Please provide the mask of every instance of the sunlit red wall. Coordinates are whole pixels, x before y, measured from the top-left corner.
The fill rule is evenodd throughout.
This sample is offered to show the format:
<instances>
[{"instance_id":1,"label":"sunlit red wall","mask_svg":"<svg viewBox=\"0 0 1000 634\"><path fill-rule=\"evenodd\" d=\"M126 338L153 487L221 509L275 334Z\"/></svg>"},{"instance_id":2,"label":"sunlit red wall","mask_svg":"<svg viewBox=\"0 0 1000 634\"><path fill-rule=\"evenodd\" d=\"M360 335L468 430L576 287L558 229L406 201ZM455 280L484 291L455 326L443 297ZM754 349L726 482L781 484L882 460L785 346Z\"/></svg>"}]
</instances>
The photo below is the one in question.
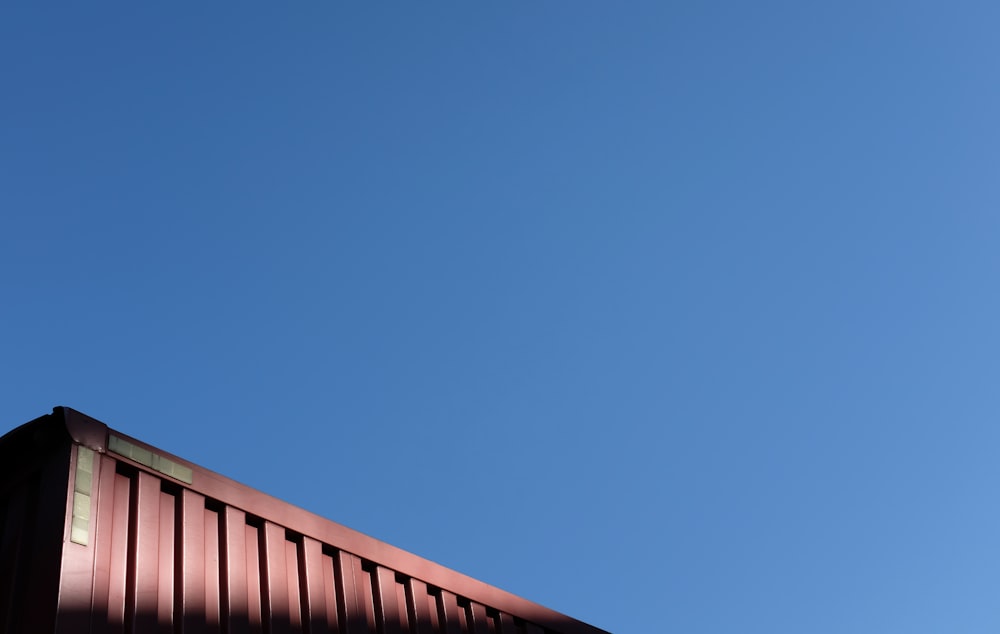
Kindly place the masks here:
<instances>
[{"instance_id":1,"label":"sunlit red wall","mask_svg":"<svg viewBox=\"0 0 1000 634\"><path fill-rule=\"evenodd\" d=\"M3 511L0 562L0 626L3 632L127 633L182 632L353 634L602 634L593 627L319 517L132 439L68 408L57 408L52 415L38 419L0 438L0 507Z\"/></svg>"}]
</instances>

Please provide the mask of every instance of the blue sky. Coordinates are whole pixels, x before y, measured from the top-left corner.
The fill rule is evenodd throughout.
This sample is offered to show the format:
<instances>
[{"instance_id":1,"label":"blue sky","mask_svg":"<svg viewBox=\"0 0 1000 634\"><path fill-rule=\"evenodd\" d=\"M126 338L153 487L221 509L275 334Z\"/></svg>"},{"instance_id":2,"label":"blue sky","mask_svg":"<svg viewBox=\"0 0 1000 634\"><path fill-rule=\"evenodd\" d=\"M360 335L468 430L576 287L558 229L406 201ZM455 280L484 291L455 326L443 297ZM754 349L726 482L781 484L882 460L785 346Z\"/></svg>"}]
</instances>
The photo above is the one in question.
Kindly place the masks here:
<instances>
[{"instance_id":1,"label":"blue sky","mask_svg":"<svg viewBox=\"0 0 1000 634\"><path fill-rule=\"evenodd\" d=\"M333 2L281 6L259 3L8 3L0 11L0 416L6 429L64 403L129 434L325 516L616 633L986 633L1000 628L1000 460L1000 294L1000 93L996 3L867 2L863 3L363 3Z\"/></svg>"}]
</instances>

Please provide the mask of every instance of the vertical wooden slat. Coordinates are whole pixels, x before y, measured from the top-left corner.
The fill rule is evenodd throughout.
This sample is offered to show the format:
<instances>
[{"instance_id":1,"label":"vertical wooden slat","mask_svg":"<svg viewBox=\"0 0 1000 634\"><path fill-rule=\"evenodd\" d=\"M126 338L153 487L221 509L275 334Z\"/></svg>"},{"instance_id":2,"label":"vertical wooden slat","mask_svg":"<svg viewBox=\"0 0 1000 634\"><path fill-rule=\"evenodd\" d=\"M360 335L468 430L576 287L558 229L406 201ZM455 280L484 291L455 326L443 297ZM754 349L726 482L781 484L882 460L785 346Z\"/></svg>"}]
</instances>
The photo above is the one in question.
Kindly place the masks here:
<instances>
[{"instance_id":1,"label":"vertical wooden slat","mask_svg":"<svg viewBox=\"0 0 1000 634\"><path fill-rule=\"evenodd\" d=\"M160 505L160 479L143 472L138 473L135 492L135 507L133 511L133 527L135 532L132 536L131 570L132 582L130 602L128 606L133 631L144 633L156 631L159 582L159 547L160 521L159 517Z\"/></svg>"},{"instance_id":2,"label":"vertical wooden slat","mask_svg":"<svg viewBox=\"0 0 1000 634\"><path fill-rule=\"evenodd\" d=\"M372 572L372 578L374 594L374 604L376 620L381 626L381 634L401 634L401 620L400 616L401 610L397 600L395 572L382 566L377 566Z\"/></svg>"}]
</instances>

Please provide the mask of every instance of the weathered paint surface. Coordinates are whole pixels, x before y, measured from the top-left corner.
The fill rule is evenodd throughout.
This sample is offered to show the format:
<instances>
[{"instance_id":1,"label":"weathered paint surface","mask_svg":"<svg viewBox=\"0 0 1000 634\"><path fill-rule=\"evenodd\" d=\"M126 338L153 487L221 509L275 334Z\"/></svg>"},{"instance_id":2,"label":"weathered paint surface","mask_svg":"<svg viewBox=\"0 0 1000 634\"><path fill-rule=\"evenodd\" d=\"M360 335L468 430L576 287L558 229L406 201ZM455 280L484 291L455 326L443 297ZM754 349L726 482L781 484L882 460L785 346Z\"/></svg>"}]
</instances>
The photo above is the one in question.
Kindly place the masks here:
<instances>
[{"instance_id":1,"label":"weathered paint surface","mask_svg":"<svg viewBox=\"0 0 1000 634\"><path fill-rule=\"evenodd\" d=\"M0 439L0 543L0 631L42 633L144 633L480 634L599 634L603 631L319 517L140 442L68 408L57 408L52 415L35 420Z\"/></svg>"}]
</instances>

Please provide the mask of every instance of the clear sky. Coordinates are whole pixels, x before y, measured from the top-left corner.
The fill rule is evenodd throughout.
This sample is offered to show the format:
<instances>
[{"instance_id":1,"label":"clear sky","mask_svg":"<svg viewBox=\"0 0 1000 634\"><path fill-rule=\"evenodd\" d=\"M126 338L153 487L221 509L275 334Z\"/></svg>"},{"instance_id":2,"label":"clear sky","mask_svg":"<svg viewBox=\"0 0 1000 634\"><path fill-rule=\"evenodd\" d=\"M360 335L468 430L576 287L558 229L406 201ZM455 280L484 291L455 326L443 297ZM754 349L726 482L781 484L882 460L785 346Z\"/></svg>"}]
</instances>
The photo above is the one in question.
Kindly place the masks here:
<instances>
[{"instance_id":1,"label":"clear sky","mask_svg":"<svg viewBox=\"0 0 1000 634\"><path fill-rule=\"evenodd\" d=\"M1000 628L1000 6L993 2L342 2L302 3L212 2L8 2L0 10L0 420L4 431L62 404L79 409L126 433L394 544L616 633L994 633Z\"/></svg>"}]
</instances>

